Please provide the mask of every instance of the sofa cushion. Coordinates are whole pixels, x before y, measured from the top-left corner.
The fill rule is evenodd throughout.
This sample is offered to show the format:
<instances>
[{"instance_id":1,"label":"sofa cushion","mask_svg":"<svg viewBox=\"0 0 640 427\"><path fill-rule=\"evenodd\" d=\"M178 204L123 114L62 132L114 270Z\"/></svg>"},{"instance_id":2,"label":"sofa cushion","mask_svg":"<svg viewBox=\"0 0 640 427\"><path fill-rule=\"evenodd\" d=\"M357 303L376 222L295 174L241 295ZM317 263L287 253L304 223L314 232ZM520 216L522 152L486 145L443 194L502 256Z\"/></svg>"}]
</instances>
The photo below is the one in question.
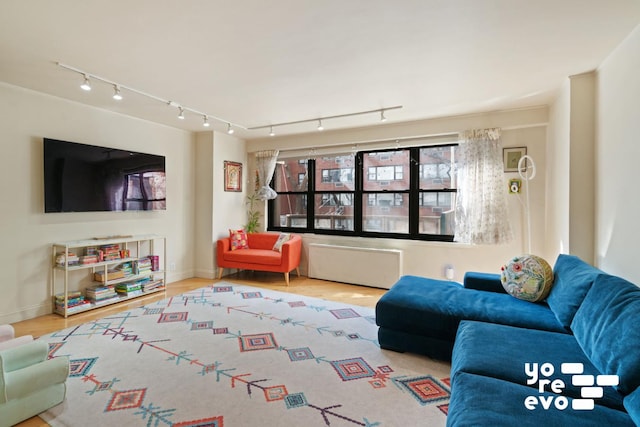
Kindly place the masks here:
<instances>
[{"instance_id":1,"label":"sofa cushion","mask_svg":"<svg viewBox=\"0 0 640 427\"><path fill-rule=\"evenodd\" d=\"M507 293L501 283L501 274L477 272L466 272L463 279L463 286L468 289L473 289L501 293Z\"/></svg>"},{"instance_id":2,"label":"sofa cushion","mask_svg":"<svg viewBox=\"0 0 640 427\"><path fill-rule=\"evenodd\" d=\"M640 387L624 398L624 405L626 409L630 416L637 425L640 426Z\"/></svg>"},{"instance_id":3,"label":"sofa cushion","mask_svg":"<svg viewBox=\"0 0 640 427\"><path fill-rule=\"evenodd\" d=\"M515 257L502 267L501 276L501 281L503 286L507 293L516 298L531 302L543 301L550 292L554 280L553 272L550 265L542 258L535 255L524 255Z\"/></svg>"},{"instance_id":4,"label":"sofa cushion","mask_svg":"<svg viewBox=\"0 0 640 427\"><path fill-rule=\"evenodd\" d=\"M548 409L543 408L540 403L532 410L526 408L524 402L530 396L540 396L529 387L494 378L463 372L459 372L452 380L452 394L450 400L446 426L474 426L509 427L570 426L591 427L614 426L619 427L626 426L631 427L636 426L627 413L596 404L594 410L573 410L571 406L573 399L567 398L569 406L563 410L557 409L553 401ZM556 398L556 394L544 392L542 396L546 399Z\"/></svg>"},{"instance_id":5,"label":"sofa cushion","mask_svg":"<svg viewBox=\"0 0 640 427\"><path fill-rule=\"evenodd\" d=\"M244 250L225 252L224 257L225 261L242 263L247 264L247 268L250 268L248 264L267 265L280 265L282 262L282 254L276 251L260 249L244 249Z\"/></svg>"},{"instance_id":6,"label":"sofa cushion","mask_svg":"<svg viewBox=\"0 0 640 427\"><path fill-rule=\"evenodd\" d=\"M622 278L606 274L598 276L575 315L571 327L577 340L593 364L604 374L619 376L619 391L623 394L629 394L640 385L640 329L639 325L640 317L640 288Z\"/></svg>"},{"instance_id":7,"label":"sofa cushion","mask_svg":"<svg viewBox=\"0 0 640 427\"><path fill-rule=\"evenodd\" d=\"M512 297L506 294L466 289L457 283L414 276L403 276L390 290L381 297L376 306L376 321L378 325L389 329L454 341L459 322L463 319L477 320L561 332L566 332L545 304L532 304Z\"/></svg>"},{"instance_id":8,"label":"sofa cushion","mask_svg":"<svg viewBox=\"0 0 640 427\"><path fill-rule=\"evenodd\" d=\"M234 230L229 228L231 251L242 249L247 249L249 248L247 236L246 232L242 229Z\"/></svg>"},{"instance_id":9,"label":"sofa cushion","mask_svg":"<svg viewBox=\"0 0 640 427\"><path fill-rule=\"evenodd\" d=\"M528 376L525 371L525 364L529 363L529 370L535 362L539 367L546 363L551 363L555 371L548 379L560 379L566 384L561 394L574 398L581 398L582 387L573 385L572 375L561 373L561 363L580 363L584 366L582 374L596 376L601 374L589 360L574 337L568 334L543 331L472 321L462 321L459 327L454 347L452 362L451 375L455 376L459 372L464 372L488 376L534 388L538 386L537 382L531 384L527 383ZM603 397L594 400L598 404L623 411L623 396L612 387L603 387ZM495 351L498 343L500 351Z\"/></svg>"},{"instance_id":10,"label":"sofa cushion","mask_svg":"<svg viewBox=\"0 0 640 427\"><path fill-rule=\"evenodd\" d=\"M249 247L253 249L257 249L272 250L275 243L278 238L280 233L270 232L265 232L263 233L250 233L247 235Z\"/></svg>"},{"instance_id":11,"label":"sofa cushion","mask_svg":"<svg viewBox=\"0 0 640 427\"><path fill-rule=\"evenodd\" d=\"M558 257L554 266L554 285L547 299L547 303L561 324L569 331L574 316L592 284L598 274L602 274L602 271L588 264L575 256L561 254Z\"/></svg>"}]
</instances>

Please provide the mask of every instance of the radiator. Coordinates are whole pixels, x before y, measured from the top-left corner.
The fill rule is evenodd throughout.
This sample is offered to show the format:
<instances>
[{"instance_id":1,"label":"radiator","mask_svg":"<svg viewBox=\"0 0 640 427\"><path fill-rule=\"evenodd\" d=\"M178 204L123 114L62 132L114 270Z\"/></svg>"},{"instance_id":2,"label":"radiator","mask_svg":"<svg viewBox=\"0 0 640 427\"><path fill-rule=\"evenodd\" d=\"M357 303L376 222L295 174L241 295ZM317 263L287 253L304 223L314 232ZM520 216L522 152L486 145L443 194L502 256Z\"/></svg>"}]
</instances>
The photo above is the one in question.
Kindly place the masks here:
<instances>
[{"instance_id":1,"label":"radiator","mask_svg":"<svg viewBox=\"0 0 640 427\"><path fill-rule=\"evenodd\" d=\"M345 283L364 285L388 289L397 281L402 274L402 250L363 248L322 244L309 244L309 269L308 273L309 277Z\"/></svg>"}]
</instances>

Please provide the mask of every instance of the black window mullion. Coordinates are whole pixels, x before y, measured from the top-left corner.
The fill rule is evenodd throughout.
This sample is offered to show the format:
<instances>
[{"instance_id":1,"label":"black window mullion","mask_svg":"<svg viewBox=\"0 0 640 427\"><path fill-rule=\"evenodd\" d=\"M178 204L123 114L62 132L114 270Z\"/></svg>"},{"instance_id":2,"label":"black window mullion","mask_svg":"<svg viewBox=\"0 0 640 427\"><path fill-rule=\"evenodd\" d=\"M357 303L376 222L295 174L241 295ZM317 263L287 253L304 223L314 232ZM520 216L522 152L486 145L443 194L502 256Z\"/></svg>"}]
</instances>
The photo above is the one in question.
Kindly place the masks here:
<instances>
[{"instance_id":1,"label":"black window mullion","mask_svg":"<svg viewBox=\"0 0 640 427\"><path fill-rule=\"evenodd\" d=\"M409 200L409 234L415 236L419 235L419 187L420 179L419 175L420 153L420 148L415 147L410 149L410 166L409 171L410 175Z\"/></svg>"},{"instance_id":2,"label":"black window mullion","mask_svg":"<svg viewBox=\"0 0 640 427\"><path fill-rule=\"evenodd\" d=\"M308 172L307 199L307 230L310 232L314 232L315 228L315 197L316 191L315 187L316 181L316 164L315 159L309 159L307 168Z\"/></svg>"},{"instance_id":3,"label":"black window mullion","mask_svg":"<svg viewBox=\"0 0 640 427\"><path fill-rule=\"evenodd\" d=\"M365 171L363 169L363 153L359 151L356 155L355 160L354 205L354 233L357 235L361 234L363 229L363 223L362 219L363 213L363 183Z\"/></svg>"}]
</instances>

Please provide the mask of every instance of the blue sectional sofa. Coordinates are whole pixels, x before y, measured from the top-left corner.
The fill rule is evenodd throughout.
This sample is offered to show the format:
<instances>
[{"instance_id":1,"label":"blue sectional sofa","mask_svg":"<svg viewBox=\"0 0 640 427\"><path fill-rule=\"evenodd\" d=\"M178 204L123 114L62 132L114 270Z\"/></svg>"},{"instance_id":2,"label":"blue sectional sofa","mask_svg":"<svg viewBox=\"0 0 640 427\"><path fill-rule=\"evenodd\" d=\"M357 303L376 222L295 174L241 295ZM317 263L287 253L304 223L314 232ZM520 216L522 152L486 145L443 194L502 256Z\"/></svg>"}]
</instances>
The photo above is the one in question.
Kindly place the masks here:
<instances>
[{"instance_id":1,"label":"blue sectional sofa","mask_svg":"<svg viewBox=\"0 0 640 427\"><path fill-rule=\"evenodd\" d=\"M554 266L554 285L545 302L533 303L517 299L505 293L498 274L466 273L463 284L404 275L380 300L376 307L376 320L379 327L379 341L382 348L423 354L440 359L451 360L451 395L447 426L607 426L640 426L640 288L619 277L607 274L570 255L560 255Z\"/></svg>"}]
</instances>

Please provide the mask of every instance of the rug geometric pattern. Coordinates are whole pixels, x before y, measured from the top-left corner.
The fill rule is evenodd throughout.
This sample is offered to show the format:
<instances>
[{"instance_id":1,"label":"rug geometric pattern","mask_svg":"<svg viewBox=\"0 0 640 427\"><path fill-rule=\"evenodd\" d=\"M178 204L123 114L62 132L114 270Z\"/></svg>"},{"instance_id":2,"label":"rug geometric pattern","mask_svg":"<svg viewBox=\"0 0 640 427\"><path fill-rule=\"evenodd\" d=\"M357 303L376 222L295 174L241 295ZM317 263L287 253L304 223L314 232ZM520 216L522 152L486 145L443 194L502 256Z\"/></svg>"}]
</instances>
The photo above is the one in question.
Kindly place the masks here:
<instances>
[{"instance_id":1,"label":"rug geometric pattern","mask_svg":"<svg viewBox=\"0 0 640 427\"><path fill-rule=\"evenodd\" d=\"M69 356L71 367L66 400L41 415L52 427L103 426L227 427L232 426L386 426L445 426L450 388L449 365L420 356L383 350L379 347L373 309L218 281L213 285L40 337L49 344L49 357Z\"/></svg>"}]
</instances>

